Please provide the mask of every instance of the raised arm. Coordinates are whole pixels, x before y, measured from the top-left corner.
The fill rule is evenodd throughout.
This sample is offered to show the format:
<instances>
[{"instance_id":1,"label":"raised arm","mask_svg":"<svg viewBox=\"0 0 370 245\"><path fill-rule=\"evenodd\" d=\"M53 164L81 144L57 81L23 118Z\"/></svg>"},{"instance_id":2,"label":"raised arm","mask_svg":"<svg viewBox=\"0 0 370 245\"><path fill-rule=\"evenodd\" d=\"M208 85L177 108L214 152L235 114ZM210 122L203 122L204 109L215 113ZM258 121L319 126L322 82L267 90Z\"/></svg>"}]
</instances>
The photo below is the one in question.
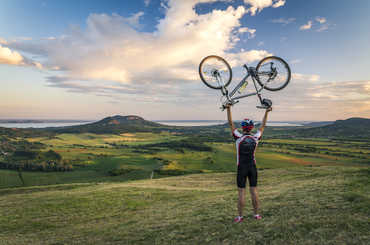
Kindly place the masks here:
<instances>
[{"instance_id":1,"label":"raised arm","mask_svg":"<svg viewBox=\"0 0 370 245\"><path fill-rule=\"evenodd\" d=\"M259 130L261 133L262 136L264 129L266 125L268 114L271 110L272 112L272 107L270 107L266 109L262 122L262 124L259 129Z\"/></svg>"},{"instance_id":2,"label":"raised arm","mask_svg":"<svg viewBox=\"0 0 370 245\"><path fill-rule=\"evenodd\" d=\"M226 106L227 110L227 115L230 128L232 133L234 132L235 128L235 126L232 119L231 106L229 105Z\"/></svg>"}]
</instances>

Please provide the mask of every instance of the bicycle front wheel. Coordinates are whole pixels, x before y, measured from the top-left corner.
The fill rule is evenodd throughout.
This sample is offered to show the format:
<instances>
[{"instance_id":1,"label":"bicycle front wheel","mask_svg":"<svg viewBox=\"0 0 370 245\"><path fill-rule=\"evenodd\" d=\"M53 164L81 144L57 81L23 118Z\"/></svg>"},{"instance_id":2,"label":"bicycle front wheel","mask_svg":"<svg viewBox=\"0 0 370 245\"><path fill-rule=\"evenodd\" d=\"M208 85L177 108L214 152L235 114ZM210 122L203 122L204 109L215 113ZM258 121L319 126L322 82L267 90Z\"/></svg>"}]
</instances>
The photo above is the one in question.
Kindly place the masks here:
<instances>
[{"instance_id":1,"label":"bicycle front wheel","mask_svg":"<svg viewBox=\"0 0 370 245\"><path fill-rule=\"evenodd\" d=\"M259 62L256 68L257 76L257 82L263 87L268 90L273 91L277 91L282 89L287 86L290 81L291 77L291 71L289 65L282 58L274 56L270 56L263 59Z\"/></svg>"},{"instance_id":2,"label":"bicycle front wheel","mask_svg":"<svg viewBox=\"0 0 370 245\"><path fill-rule=\"evenodd\" d=\"M202 81L205 85L213 89L220 89L229 85L232 79L232 71L230 65L221 57L215 55L211 55L204 58L201 62L199 66L199 74Z\"/></svg>"}]
</instances>

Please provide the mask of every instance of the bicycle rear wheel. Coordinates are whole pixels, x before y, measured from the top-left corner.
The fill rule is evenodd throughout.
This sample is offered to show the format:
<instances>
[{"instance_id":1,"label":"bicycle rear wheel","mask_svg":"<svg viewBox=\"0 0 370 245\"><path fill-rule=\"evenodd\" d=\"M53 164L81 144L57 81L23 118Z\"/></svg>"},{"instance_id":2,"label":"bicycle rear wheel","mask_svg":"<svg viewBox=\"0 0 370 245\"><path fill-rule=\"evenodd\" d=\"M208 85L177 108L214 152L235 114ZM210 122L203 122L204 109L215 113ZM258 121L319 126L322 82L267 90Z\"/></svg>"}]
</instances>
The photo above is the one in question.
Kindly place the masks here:
<instances>
[{"instance_id":1,"label":"bicycle rear wheel","mask_svg":"<svg viewBox=\"0 0 370 245\"><path fill-rule=\"evenodd\" d=\"M201 62L199 66L199 74L202 81L205 85L213 89L220 89L229 85L232 79L232 71L230 65L221 57L215 55L211 55L204 58Z\"/></svg>"},{"instance_id":2,"label":"bicycle rear wheel","mask_svg":"<svg viewBox=\"0 0 370 245\"><path fill-rule=\"evenodd\" d=\"M268 90L273 91L277 91L282 89L287 86L290 81L291 77L291 71L289 65L282 58L274 56L270 56L263 59L259 62L256 68L257 76L257 82L263 87Z\"/></svg>"}]
</instances>

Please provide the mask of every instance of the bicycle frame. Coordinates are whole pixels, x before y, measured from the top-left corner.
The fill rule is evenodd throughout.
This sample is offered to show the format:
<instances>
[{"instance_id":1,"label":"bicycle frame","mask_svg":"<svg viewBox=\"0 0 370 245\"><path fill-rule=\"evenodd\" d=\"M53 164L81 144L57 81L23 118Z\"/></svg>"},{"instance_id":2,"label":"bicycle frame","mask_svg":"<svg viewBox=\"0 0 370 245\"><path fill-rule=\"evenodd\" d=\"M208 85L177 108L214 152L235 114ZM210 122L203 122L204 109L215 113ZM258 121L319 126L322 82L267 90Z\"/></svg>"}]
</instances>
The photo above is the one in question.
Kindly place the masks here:
<instances>
[{"instance_id":1,"label":"bicycle frame","mask_svg":"<svg viewBox=\"0 0 370 245\"><path fill-rule=\"evenodd\" d=\"M221 86L222 83L221 90L222 94L227 97L226 98L228 103L234 104L238 102L237 100L243 98L252 96L257 95L261 103L262 103L261 92L264 88L264 86L258 88L256 84L256 80L259 78L256 75L256 69L253 67L248 67L248 66L244 64L243 67L247 70L247 74L245 76L236 86L229 94L227 88L222 84L225 84L221 81L220 76L216 76L218 81ZM256 92L250 93L243 95L233 97L239 89L246 83L249 77L251 77L255 88Z\"/></svg>"}]
</instances>

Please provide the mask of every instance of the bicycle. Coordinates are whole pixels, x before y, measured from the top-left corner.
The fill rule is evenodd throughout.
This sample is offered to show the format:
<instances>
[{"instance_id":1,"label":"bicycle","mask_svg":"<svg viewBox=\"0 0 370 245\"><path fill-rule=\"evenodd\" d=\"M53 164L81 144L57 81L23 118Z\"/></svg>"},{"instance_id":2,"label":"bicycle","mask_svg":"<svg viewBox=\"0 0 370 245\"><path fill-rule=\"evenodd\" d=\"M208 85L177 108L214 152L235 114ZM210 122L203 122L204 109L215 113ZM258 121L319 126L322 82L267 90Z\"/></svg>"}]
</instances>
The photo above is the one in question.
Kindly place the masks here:
<instances>
[{"instance_id":1,"label":"bicycle","mask_svg":"<svg viewBox=\"0 0 370 245\"><path fill-rule=\"evenodd\" d=\"M232 79L232 69L224 58L214 55L206 56L200 63L199 68L199 74L202 81L205 85L213 89L220 89L223 95L222 99L224 100L220 109L224 110L227 105L232 105L238 103L239 99L255 95L257 95L262 106L257 106L257 108L264 109L268 108L272 106L272 101L268 99L262 99L261 91L264 89L271 91L277 91L286 87L290 81L291 77L291 71L289 65L282 58L274 56L265 57L258 63L256 67L249 67L245 64L242 66L246 69L247 73L244 77L229 94L227 87L230 83ZM248 84L247 79L251 76L256 92L235 96L236 92L242 93L242 92ZM258 89L256 82L257 81L260 86Z\"/></svg>"}]
</instances>

